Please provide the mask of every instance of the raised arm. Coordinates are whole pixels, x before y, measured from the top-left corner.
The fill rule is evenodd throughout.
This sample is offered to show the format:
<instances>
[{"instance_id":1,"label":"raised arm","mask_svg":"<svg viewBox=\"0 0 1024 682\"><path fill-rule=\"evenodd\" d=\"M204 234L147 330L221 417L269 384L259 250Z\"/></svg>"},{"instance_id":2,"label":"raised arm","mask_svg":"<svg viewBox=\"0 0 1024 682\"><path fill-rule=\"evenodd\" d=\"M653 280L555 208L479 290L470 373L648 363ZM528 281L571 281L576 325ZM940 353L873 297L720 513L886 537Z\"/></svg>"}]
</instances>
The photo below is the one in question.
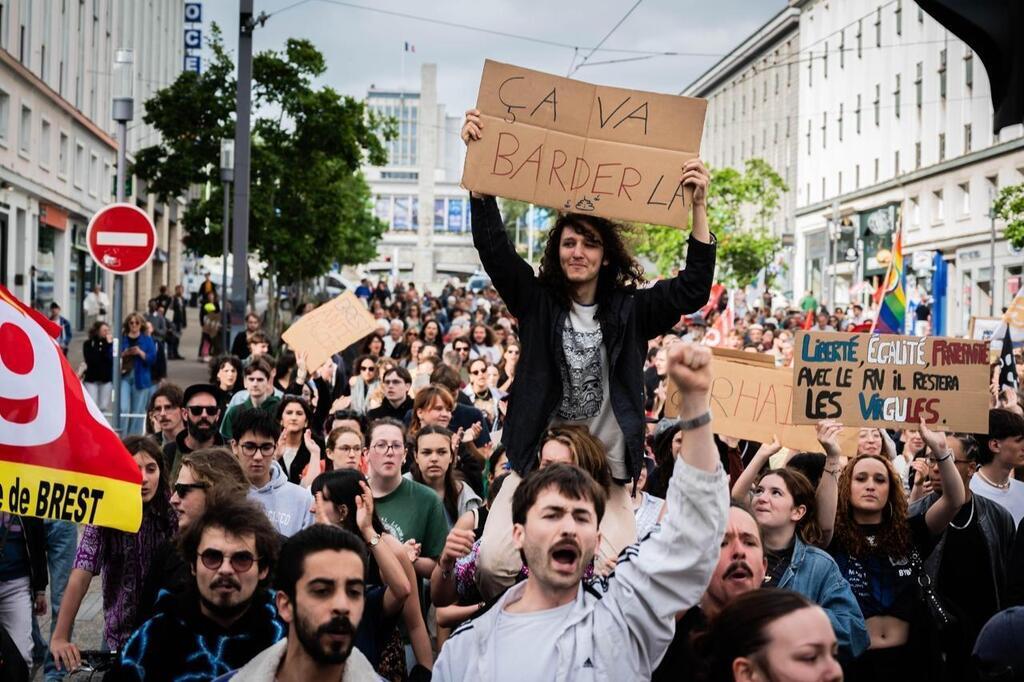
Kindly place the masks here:
<instances>
[{"instance_id":1,"label":"raised arm","mask_svg":"<svg viewBox=\"0 0 1024 682\"><path fill-rule=\"evenodd\" d=\"M920 425L920 434L938 467L942 485L942 494L925 514L925 522L930 532L935 536L944 532L966 499L962 478L956 468L952 451L948 448L944 433L931 431L922 421Z\"/></svg>"},{"instance_id":2,"label":"raised arm","mask_svg":"<svg viewBox=\"0 0 1024 682\"><path fill-rule=\"evenodd\" d=\"M840 464L841 452L838 439L843 427L840 423L833 420L824 420L817 425L817 439L822 446L826 454L824 469L816 491L816 501L818 522L822 532L822 538L818 546L824 548L828 546L833 534L838 501L838 480L841 470Z\"/></svg>"},{"instance_id":3,"label":"raised arm","mask_svg":"<svg viewBox=\"0 0 1024 682\"><path fill-rule=\"evenodd\" d=\"M649 288L636 291L638 322L646 338L651 338L665 332L678 322L680 316L694 312L707 304L714 277L716 258L716 246L707 224L706 198L709 175L700 159L693 159L684 164L681 182L693 190L692 220L692 230L687 243L686 265L675 277L658 281Z\"/></svg>"},{"instance_id":4,"label":"raised arm","mask_svg":"<svg viewBox=\"0 0 1024 682\"><path fill-rule=\"evenodd\" d=\"M524 308L535 301L533 294L538 284L532 267L519 255L507 234L494 197L471 193L471 215L473 242L485 270L490 277L494 286L512 314L519 318L523 316ZM460 135L467 146L482 138L484 126L478 110L471 109L466 111L466 119Z\"/></svg>"},{"instance_id":5,"label":"raised arm","mask_svg":"<svg viewBox=\"0 0 1024 682\"><path fill-rule=\"evenodd\" d=\"M773 436L773 441L761 445L734 484L731 493L732 500L745 506L750 502L750 494L757 477L772 456L782 449L777 436Z\"/></svg>"},{"instance_id":6,"label":"raised arm","mask_svg":"<svg viewBox=\"0 0 1024 682\"><path fill-rule=\"evenodd\" d=\"M653 533L640 543L626 548L621 554L614 572L608 582L607 593L596 608L616 622L614 628L630 638L623 643L622 655L631 657L637 670L651 670L663 655L674 635L676 614L695 605L703 595L717 560L728 508L728 479L721 467L713 439L708 410L708 395L712 378L710 348L677 342L669 351L669 377L676 383L681 395L680 416L683 432L681 455L675 465L666 496L667 511L659 532Z\"/></svg>"}]
</instances>

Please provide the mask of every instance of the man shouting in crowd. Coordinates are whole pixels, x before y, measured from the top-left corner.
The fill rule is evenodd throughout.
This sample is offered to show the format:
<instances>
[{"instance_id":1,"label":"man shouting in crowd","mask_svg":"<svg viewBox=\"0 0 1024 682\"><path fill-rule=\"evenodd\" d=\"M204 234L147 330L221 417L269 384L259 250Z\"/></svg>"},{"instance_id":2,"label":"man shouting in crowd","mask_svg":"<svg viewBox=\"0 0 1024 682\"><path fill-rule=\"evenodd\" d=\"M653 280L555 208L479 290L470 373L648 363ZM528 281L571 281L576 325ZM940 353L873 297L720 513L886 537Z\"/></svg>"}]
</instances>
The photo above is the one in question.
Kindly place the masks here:
<instances>
[{"instance_id":1,"label":"man shouting in crowd","mask_svg":"<svg viewBox=\"0 0 1024 682\"><path fill-rule=\"evenodd\" d=\"M726 481L713 440L708 402L711 379L709 348L680 343L671 349L669 374L680 391L681 454L674 467L667 494L667 510L660 532L650 534L642 543L623 552L613 574L589 589L580 582L600 539L599 525L606 504L604 491L583 469L558 463L528 474L517 488L513 501L513 542L529 568L529 578L509 589L487 612L460 626L446 642L434 667L434 680L624 680L649 679L673 637L676 613L691 608L700 601L719 556L719 543L725 528L728 504Z\"/></svg>"},{"instance_id":2,"label":"man shouting in crowd","mask_svg":"<svg viewBox=\"0 0 1024 682\"><path fill-rule=\"evenodd\" d=\"M473 237L481 262L508 309L518 320L522 347L502 437L514 474L502 488L483 539L481 555L481 586L488 597L513 583L519 570L518 557L507 548L509 502L521 477L536 466L540 437L549 426L559 423L582 424L605 445L612 477L621 484L637 478L643 464L645 416L642 379L647 341L670 330L683 314L692 313L708 302L715 266L715 240L708 230L706 204L708 173L699 158L685 163L678 181L693 193L692 231L687 243L686 268L646 289L641 267L625 248L618 224L594 215L562 214L550 231L538 274L519 256L508 237L494 197L472 194ZM636 539L634 514L623 485L613 486L601 532L611 556ZM478 109L468 110L461 136L467 145L486 134Z\"/></svg>"}]
</instances>

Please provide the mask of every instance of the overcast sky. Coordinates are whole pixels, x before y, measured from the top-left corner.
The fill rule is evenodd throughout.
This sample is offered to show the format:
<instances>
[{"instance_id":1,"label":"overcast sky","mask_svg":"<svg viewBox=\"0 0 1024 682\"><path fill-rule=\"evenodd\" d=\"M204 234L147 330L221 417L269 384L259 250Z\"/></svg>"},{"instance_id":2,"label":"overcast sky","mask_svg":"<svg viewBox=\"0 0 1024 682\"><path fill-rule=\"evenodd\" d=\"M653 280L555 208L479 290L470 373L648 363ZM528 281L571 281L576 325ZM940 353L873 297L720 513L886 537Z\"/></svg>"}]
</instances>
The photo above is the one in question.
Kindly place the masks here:
<instances>
[{"instance_id":1,"label":"overcast sky","mask_svg":"<svg viewBox=\"0 0 1024 682\"><path fill-rule=\"evenodd\" d=\"M413 43L416 53L405 53L404 86L417 90L421 64L437 63L439 99L453 115L474 104L485 57L566 76L575 50L358 8L359 6L466 25L581 47L575 58L578 64L636 4L636 0L484 0L472 3L461 0L358 0L341 4L332 0L255 0L256 14L264 10L272 15L265 25L254 32L254 51L281 49L289 36L309 39L326 57L327 69L323 82L346 94L362 98L373 83L380 89L402 86L403 43ZM642 0L605 42L603 48L722 55L787 5L785 0ZM612 64L585 65L572 77L596 83L676 94L718 60L719 56L664 56ZM207 0L203 4L204 37L213 21L222 27L228 48L235 54L238 30L237 0ZM590 56L588 63L635 58L641 54L601 50Z\"/></svg>"}]
</instances>

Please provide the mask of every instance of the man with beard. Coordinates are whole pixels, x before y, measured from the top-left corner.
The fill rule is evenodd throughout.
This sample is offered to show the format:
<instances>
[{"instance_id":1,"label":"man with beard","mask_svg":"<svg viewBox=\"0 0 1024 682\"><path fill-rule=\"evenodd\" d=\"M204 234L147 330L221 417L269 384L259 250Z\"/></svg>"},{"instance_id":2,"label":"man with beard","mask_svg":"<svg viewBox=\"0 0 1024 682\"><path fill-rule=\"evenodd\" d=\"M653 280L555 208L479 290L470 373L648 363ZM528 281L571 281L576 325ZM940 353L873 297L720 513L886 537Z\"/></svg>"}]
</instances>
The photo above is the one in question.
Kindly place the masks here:
<instances>
[{"instance_id":1,"label":"man with beard","mask_svg":"<svg viewBox=\"0 0 1024 682\"><path fill-rule=\"evenodd\" d=\"M767 568L760 528L755 519L746 509L734 505L729 510L727 525L721 543L717 565L705 592L698 604L684 612L680 612L673 640L651 679L656 682L662 680L687 681L696 679L697 659L692 646L693 635L707 629L708 622L713 618L729 603L741 594L757 589L762 585Z\"/></svg>"},{"instance_id":2,"label":"man with beard","mask_svg":"<svg viewBox=\"0 0 1024 682\"><path fill-rule=\"evenodd\" d=\"M196 450L225 445L218 431L218 427L224 395L219 388L211 384L192 384L184 390L182 414L185 429L179 432L175 440L164 445L163 452L167 470L173 478L179 466L181 457Z\"/></svg>"},{"instance_id":3,"label":"man with beard","mask_svg":"<svg viewBox=\"0 0 1024 682\"><path fill-rule=\"evenodd\" d=\"M368 660L354 645L355 635L365 608L365 583L368 560L365 542L351 532L335 526L316 524L292 536L283 545L275 583L277 588L276 603L280 616L288 625L288 637L264 651L236 673L219 678L216 682L263 682L311 680L328 680L346 682L375 682L379 679Z\"/></svg>"},{"instance_id":4,"label":"man with beard","mask_svg":"<svg viewBox=\"0 0 1024 682\"><path fill-rule=\"evenodd\" d=\"M156 614L133 633L123 648L115 670L108 674L107 680L209 680L243 666L264 649L285 636L285 628L277 617L273 596L267 583L278 553L278 534L257 505L245 499L218 499L208 506L202 516L188 527L181 536L180 549L195 579L182 595L163 594L156 603Z\"/></svg>"},{"instance_id":5,"label":"man with beard","mask_svg":"<svg viewBox=\"0 0 1024 682\"><path fill-rule=\"evenodd\" d=\"M587 587L580 580L594 557L601 534L599 529L606 502L604 490L586 471L568 464L554 464L527 474L512 496L513 541L529 571L529 577L508 589L491 607L455 630L442 649L433 670L434 681L487 680L497 682L549 679L577 680L588 679L627 680L648 679L672 640L675 614L692 608L703 594L714 569L714 547L725 531L728 506L725 477L713 442L708 401L712 377L710 348L677 342L670 350L668 373L679 389L682 445L666 494L667 510L659 530L621 552L613 574Z\"/></svg>"}]
</instances>

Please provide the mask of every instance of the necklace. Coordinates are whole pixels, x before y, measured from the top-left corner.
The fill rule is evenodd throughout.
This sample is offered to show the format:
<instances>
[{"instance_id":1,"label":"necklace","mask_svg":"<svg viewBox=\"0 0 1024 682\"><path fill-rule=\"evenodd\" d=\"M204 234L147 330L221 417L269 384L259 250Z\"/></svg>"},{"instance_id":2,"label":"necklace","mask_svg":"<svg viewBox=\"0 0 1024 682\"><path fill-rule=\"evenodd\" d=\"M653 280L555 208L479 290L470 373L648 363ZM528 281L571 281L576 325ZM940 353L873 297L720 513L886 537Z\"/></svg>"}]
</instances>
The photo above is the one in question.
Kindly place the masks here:
<instances>
[{"instance_id":1,"label":"necklace","mask_svg":"<svg viewBox=\"0 0 1024 682\"><path fill-rule=\"evenodd\" d=\"M952 519L949 523L949 526L955 529L960 530L964 530L969 526L973 519L975 508L974 502L972 496L971 503L971 507L968 519L961 527L952 522Z\"/></svg>"},{"instance_id":2,"label":"necklace","mask_svg":"<svg viewBox=\"0 0 1024 682\"><path fill-rule=\"evenodd\" d=\"M983 472L979 469L976 473L987 483L993 487L1003 490L1008 490L1011 484L1009 477L1005 483L997 483L988 478Z\"/></svg>"}]
</instances>

